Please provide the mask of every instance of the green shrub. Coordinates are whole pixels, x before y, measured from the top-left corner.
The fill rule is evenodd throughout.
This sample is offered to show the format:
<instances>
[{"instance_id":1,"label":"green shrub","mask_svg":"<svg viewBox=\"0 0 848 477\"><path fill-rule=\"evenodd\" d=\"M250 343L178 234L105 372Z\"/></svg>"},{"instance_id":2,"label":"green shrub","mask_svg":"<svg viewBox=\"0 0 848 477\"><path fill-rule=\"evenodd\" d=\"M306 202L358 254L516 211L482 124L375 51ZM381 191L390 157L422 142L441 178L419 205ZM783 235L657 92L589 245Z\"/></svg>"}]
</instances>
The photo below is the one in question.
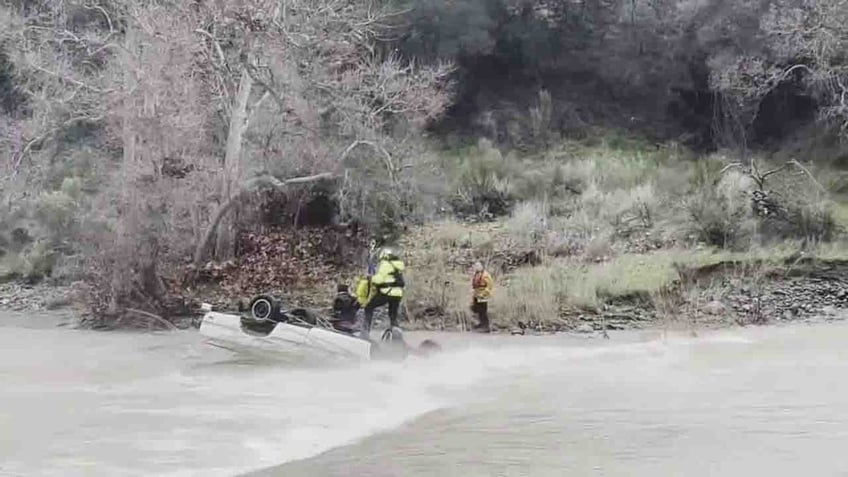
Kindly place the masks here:
<instances>
[{"instance_id":1,"label":"green shrub","mask_svg":"<svg viewBox=\"0 0 848 477\"><path fill-rule=\"evenodd\" d=\"M62 192L75 201L78 202L82 199L83 195L83 182L81 178L75 177L67 177L63 179L60 188L61 192Z\"/></svg>"},{"instance_id":2,"label":"green shrub","mask_svg":"<svg viewBox=\"0 0 848 477\"><path fill-rule=\"evenodd\" d=\"M32 282L38 281L46 277L51 275L56 264L59 255L51 244L44 240L40 240L20 252L12 253L8 253L0 256L0 282L9 280L22 278Z\"/></svg>"},{"instance_id":3,"label":"green shrub","mask_svg":"<svg viewBox=\"0 0 848 477\"><path fill-rule=\"evenodd\" d=\"M833 240L837 234L838 228L832 209L828 202L823 201L818 203L808 204L795 208L790 208L790 223L794 224L794 234L796 238L800 238L805 241L816 242L828 242Z\"/></svg>"},{"instance_id":4,"label":"green shrub","mask_svg":"<svg viewBox=\"0 0 848 477\"><path fill-rule=\"evenodd\" d=\"M35 244L24 257L24 263L23 276L30 281L37 281L50 276L57 262L58 254L52 244L45 241L40 241Z\"/></svg>"},{"instance_id":5,"label":"green shrub","mask_svg":"<svg viewBox=\"0 0 848 477\"><path fill-rule=\"evenodd\" d=\"M58 190L41 194L35 202L33 218L45 229L47 234L51 236L66 236L77 219L80 204L83 194L83 185L81 179L69 177L63 180Z\"/></svg>"},{"instance_id":6,"label":"green shrub","mask_svg":"<svg viewBox=\"0 0 848 477\"><path fill-rule=\"evenodd\" d=\"M47 228L49 233L57 235L67 231L75 219L75 213L77 210L77 203L74 198L62 191L55 191L43 195L37 205L36 212L36 219Z\"/></svg>"},{"instance_id":7,"label":"green shrub","mask_svg":"<svg viewBox=\"0 0 848 477\"><path fill-rule=\"evenodd\" d=\"M698 240L709 245L725 248L733 248L746 247L750 245L756 231L756 223L754 219L747 190L749 186L746 178L739 173L732 171L726 174L717 182L710 181L706 175L700 176L696 175L694 183L697 187L684 201L684 207L688 214L688 233Z\"/></svg>"},{"instance_id":8,"label":"green shrub","mask_svg":"<svg viewBox=\"0 0 848 477\"><path fill-rule=\"evenodd\" d=\"M506 228L510 236L518 240L521 245L532 245L541 241L548 227L549 214L546 204L539 202L522 202L515 207L511 216L506 223Z\"/></svg>"},{"instance_id":9,"label":"green shrub","mask_svg":"<svg viewBox=\"0 0 848 477\"><path fill-rule=\"evenodd\" d=\"M582 193L586 186L586 179L577 175L571 176L567 174L565 163L549 159L542 160L526 160L517 165L516 169L517 173L512 179L514 196L516 200L527 201L542 201L548 203L553 215L563 215L567 212L563 207L563 203L567 203Z\"/></svg>"},{"instance_id":10,"label":"green shrub","mask_svg":"<svg viewBox=\"0 0 848 477\"><path fill-rule=\"evenodd\" d=\"M0 273L8 277L21 277L34 281L50 276L64 248L83 246L78 237L79 228L80 204L83 198L83 183L79 178L71 177L62 180L58 190L43 193L22 205L21 210L4 218L5 233L0 233L0 241L6 241L6 253L0 266Z\"/></svg>"},{"instance_id":11,"label":"green shrub","mask_svg":"<svg viewBox=\"0 0 848 477\"><path fill-rule=\"evenodd\" d=\"M762 223L760 230L762 239L769 241L800 240L804 242L829 242L835 238L839 227L837 223L832 205L828 200L808 196L807 194L792 194L780 198L775 201L776 212L759 218Z\"/></svg>"},{"instance_id":12,"label":"green shrub","mask_svg":"<svg viewBox=\"0 0 848 477\"><path fill-rule=\"evenodd\" d=\"M461 162L456 177L456 197L453 202L455 212L465 215L478 215L501 216L509 213L515 200L512 181L516 175L515 170L509 160L505 159L501 153L486 140L482 140L477 148L472 150Z\"/></svg>"}]
</instances>

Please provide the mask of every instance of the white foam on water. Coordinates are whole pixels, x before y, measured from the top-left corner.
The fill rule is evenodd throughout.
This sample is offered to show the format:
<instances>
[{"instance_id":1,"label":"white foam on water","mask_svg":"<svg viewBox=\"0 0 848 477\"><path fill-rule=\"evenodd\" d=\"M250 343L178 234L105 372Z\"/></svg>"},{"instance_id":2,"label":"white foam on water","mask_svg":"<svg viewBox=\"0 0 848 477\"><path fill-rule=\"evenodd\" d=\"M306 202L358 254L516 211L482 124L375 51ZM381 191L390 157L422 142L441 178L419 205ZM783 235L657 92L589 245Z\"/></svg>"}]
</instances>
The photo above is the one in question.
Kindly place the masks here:
<instances>
[{"instance_id":1,"label":"white foam on water","mask_svg":"<svg viewBox=\"0 0 848 477\"><path fill-rule=\"evenodd\" d=\"M276 400L279 406L272 419L278 424L251 435L241 443L245 465L244 471L258 469L311 457L331 449L349 444L379 432L395 428L424 414L480 398L476 390L481 384L507 386L514 377L555 372L563 366L580 366L582 361L605 357L644 356L654 353L665 359L668 347L654 343L584 348L571 348L552 346L529 347L525 345L490 347L471 347L455 352L449 352L427 359L411 359L403 363L372 363L353 369L326 371L280 371L279 380L291 383L281 388ZM257 415L271 414L267 408ZM242 405L239 412L244 416L245 410ZM217 389L215 393L220 395L225 390Z\"/></svg>"}]
</instances>

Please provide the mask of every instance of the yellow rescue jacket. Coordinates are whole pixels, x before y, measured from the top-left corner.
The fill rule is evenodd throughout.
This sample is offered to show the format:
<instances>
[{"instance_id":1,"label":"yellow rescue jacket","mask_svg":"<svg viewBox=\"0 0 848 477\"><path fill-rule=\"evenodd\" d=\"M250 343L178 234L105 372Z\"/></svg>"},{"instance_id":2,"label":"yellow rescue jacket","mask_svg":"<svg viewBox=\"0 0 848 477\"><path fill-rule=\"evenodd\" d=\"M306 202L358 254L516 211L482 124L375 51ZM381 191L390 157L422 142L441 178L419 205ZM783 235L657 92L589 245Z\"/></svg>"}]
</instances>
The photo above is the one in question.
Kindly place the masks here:
<instances>
[{"instance_id":1,"label":"yellow rescue jacket","mask_svg":"<svg viewBox=\"0 0 848 477\"><path fill-rule=\"evenodd\" d=\"M388 296L401 298L403 295L403 286L391 286L396 284L396 271L398 275L406 269L403 261L397 259L393 260L383 259L378 265L376 272L371 278L371 282L374 288L380 293Z\"/></svg>"},{"instance_id":2,"label":"yellow rescue jacket","mask_svg":"<svg viewBox=\"0 0 848 477\"><path fill-rule=\"evenodd\" d=\"M477 301L484 302L488 301L492 295L493 279L489 273L485 270L481 272L475 273L472 279L473 296Z\"/></svg>"},{"instance_id":3,"label":"yellow rescue jacket","mask_svg":"<svg viewBox=\"0 0 848 477\"><path fill-rule=\"evenodd\" d=\"M375 288L371 286L370 280L367 278L360 278L357 282L354 289L355 291L355 296L360 306L364 308L376 292Z\"/></svg>"}]
</instances>

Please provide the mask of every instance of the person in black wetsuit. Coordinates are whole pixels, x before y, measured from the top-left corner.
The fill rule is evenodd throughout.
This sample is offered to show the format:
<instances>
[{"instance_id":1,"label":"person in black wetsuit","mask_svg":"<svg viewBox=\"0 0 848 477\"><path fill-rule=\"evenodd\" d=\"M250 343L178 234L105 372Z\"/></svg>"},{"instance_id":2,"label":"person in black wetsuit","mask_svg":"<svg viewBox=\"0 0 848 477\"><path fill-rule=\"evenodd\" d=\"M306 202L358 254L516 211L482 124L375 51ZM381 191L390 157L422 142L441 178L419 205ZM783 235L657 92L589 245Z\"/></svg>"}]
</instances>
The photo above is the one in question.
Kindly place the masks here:
<instances>
[{"instance_id":1,"label":"person in black wetsuit","mask_svg":"<svg viewBox=\"0 0 848 477\"><path fill-rule=\"evenodd\" d=\"M357 313L360 308L358 300L351 294L347 285L339 284L337 288L337 294L333 303L333 325L336 329L350 333L354 333L357 329Z\"/></svg>"}]
</instances>

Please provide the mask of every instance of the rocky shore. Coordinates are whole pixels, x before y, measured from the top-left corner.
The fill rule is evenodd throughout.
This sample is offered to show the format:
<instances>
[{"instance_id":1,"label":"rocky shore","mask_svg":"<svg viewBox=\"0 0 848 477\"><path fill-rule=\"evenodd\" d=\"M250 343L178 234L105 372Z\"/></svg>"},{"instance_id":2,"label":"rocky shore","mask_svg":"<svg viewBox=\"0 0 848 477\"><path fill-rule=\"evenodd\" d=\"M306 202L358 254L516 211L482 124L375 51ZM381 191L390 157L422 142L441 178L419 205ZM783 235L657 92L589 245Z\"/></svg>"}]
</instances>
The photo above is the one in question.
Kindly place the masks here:
<instances>
[{"instance_id":1,"label":"rocky shore","mask_svg":"<svg viewBox=\"0 0 848 477\"><path fill-rule=\"evenodd\" d=\"M34 312L72 307L75 303L78 296L79 285L75 284L69 285L60 285L44 283L30 284L16 282L0 283L0 310L20 312Z\"/></svg>"},{"instance_id":2,"label":"rocky shore","mask_svg":"<svg viewBox=\"0 0 848 477\"><path fill-rule=\"evenodd\" d=\"M577 317L578 324L571 328L583 332L654 327L672 322L697 327L743 326L800 320L816 317L831 318L841 315L840 311L848 309L848 263L841 261L811 261L784 266L771 266L731 263L721 264L690 271L690 283L677 283L670 299L676 301L669 310L659 310L654 300L647 296L635 297L607 306L597 314L582 314Z\"/></svg>"},{"instance_id":3,"label":"rocky shore","mask_svg":"<svg viewBox=\"0 0 848 477\"><path fill-rule=\"evenodd\" d=\"M675 284L670 301L674 302L672 308L658 306L656 297L636 296L616 299L595 311L574 312L567 316L540 323L530 322L498 323L495 316L495 332L517 334L561 332L594 333L612 330L647 329L676 324L693 328L756 325L807 319L814 317L833 318L841 315L840 311L848 308L848 262L832 262L813 261L788 267L741 267L737 264L720 264L693 271L694 277ZM46 283L30 284L12 282L0 285L0 310L23 312L39 312L80 306L82 284L60 285ZM408 321L404 327L422 330L462 330L459 323L448 324L441 317Z\"/></svg>"}]
</instances>

